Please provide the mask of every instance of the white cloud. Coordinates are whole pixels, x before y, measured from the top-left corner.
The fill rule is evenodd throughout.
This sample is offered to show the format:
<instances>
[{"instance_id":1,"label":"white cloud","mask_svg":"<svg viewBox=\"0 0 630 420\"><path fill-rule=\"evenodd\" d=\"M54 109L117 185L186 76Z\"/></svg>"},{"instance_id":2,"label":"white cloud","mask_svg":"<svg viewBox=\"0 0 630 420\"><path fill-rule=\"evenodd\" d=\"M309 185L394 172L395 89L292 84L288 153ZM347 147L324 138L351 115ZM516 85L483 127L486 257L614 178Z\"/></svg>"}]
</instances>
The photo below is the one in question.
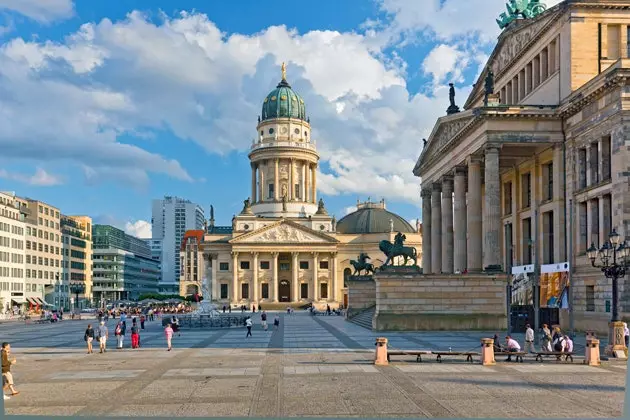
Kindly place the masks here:
<instances>
[{"instance_id":1,"label":"white cloud","mask_svg":"<svg viewBox=\"0 0 630 420\"><path fill-rule=\"evenodd\" d=\"M72 0L0 0L0 10L10 10L18 13L40 22L49 22L60 19L68 18L74 15L74 5Z\"/></svg>"},{"instance_id":2,"label":"white cloud","mask_svg":"<svg viewBox=\"0 0 630 420\"><path fill-rule=\"evenodd\" d=\"M59 177L55 175L51 174L47 172L41 168L37 168L35 173L32 175L27 175L19 173L11 173L3 169L0 169L0 178L2 178L27 184L35 186L54 186L63 184L63 180Z\"/></svg>"},{"instance_id":3,"label":"white cloud","mask_svg":"<svg viewBox=\"0 0 630 420\"><path fill-rule=\"evenodd\" d=\"M138 220L134 222L126 222L125 227L125 232L130 235L140 238L145 239L152 237L152 227L150 222L142 220Z\"/></svg>"},{"instance_id":4,"label":"white cloud","mask_svg":"<svg viewBox=\"0 0 630 420\"><path fill-rule=\"evenodd\" d=\"M458 83L463 81L463 71L467 68L469 61L467 54L452 45L440 44L434 48L425 58L422 65L425 73L431 75L435 85L441 84L446 80L447 76L451 76L449 82Z\"/></svg>"},{"instance_id":5,"label":"white cloud","mask_svg":"<svg viewBox=\"0 0 630 420\"><path fill-rule=\"evenodd\" d=\"M348 206L343 209L343 214L344 216L354 212L357 211L357 207L355 206Z\"/></svg>"}]
</instances>

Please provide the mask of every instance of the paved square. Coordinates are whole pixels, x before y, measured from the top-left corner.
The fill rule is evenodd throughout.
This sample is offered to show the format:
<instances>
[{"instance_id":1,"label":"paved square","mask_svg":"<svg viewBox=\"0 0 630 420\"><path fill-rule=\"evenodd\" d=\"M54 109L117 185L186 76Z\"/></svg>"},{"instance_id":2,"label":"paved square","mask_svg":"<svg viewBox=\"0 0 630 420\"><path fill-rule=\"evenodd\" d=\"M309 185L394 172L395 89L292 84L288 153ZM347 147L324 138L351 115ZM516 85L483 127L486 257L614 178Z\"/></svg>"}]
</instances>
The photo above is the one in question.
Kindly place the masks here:
<instances>
[{"instance_id":1,"label":"paved square","mask_svg":"<svg viewBox=\"0 0 630 420\"><path fill-rule=\"evenodd\" d=\"M281 313L281 328L264 332L256 321L252 338L245 338L245 329L215 330L186 330L174 338L174 350L168 353L160 322L149 323L141 335L141 349L129 349L130 341L126 336L124 350L115 349L116 339L108 339L109 350L104 354L86 354L83 333L88 321L65 321L52 325L27 325L11 322L0 324L0 341L10 341L18 361L13 369L16 385L22 394L5 402L5 414L112 416L242 416L287 417L321 416L344 417L614 417L622 414L627 365L610 362L598 367L583 366L581 357L568 364L547 360L541 364L528 357L524 363L506 363L501 359L492 368L451 358L437 364L433 356L425 356L422 363L416 363L414 356L394 357L388 367L373 366L374 344L376 336L388 337L390 349L406 349L479 351L481 337L492 336L495 332L456 332L374 333L347 322L341 317L312 317L303 312L290 316ZM576 354L583 354L584 338L576 338ZM110 320L110 332L115 323Z\"/></svg>"}]
</instances>

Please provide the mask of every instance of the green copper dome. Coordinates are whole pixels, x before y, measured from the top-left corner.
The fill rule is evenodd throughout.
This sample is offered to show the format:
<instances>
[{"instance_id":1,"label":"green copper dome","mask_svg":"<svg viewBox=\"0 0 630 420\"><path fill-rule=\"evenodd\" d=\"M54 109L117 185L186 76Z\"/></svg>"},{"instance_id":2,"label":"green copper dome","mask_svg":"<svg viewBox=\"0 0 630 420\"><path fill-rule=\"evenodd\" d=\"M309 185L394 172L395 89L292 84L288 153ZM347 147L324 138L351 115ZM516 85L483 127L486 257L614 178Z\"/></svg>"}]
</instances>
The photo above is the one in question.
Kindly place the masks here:
<instances>
[{"instance_id":1,"label":"green copper dome","mask_svg":"<svg viewBox=\"0 0 630 420\"><path fill-rule=\"evenodd\" d=\"M262 121L277 118L293 118L306 120L305 104L303 100L291 87L284 77L273 91L268 94L264 101L262 108Z\"/></svg>"},{"instance_id":2,"label":"green copper dome","mask_svg":"<svg viewBox=\"0 0 630 420\"><path fill-rule=\"evenodd\" d=\"M337 232L343 234L355 234L384 233L391 232L391 224L393 221L393 232L414 233L415 229L404 219L398 215L388 211L383 208L373 207L365 207L347 215L338 221L336 228Z\"/></svg>"}]
</instances>

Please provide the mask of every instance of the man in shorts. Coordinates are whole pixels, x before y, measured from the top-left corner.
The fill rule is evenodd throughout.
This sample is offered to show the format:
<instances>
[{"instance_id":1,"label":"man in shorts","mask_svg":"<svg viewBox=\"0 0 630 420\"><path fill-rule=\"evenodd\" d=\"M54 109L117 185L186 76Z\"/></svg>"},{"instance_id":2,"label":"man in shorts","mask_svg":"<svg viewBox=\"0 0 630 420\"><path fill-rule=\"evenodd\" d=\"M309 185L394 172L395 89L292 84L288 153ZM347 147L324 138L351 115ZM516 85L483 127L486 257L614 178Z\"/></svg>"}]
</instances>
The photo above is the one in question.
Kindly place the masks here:
<instances>
[{"instance_id":1,"label":"man in shorts","mask_svg":"<svg viewBox=\"0 0 630 420\"><path fill-rule=\"evenodd\" d=\"M100 349L100 353L102 353L106 352L106 344L108 336L108 331L107 326L106 326L104 321L101 321L99 327L98 326L99 337Z\"/></svg>"},{"instance_id":2,"label":"man in shorts","mask_svg":"<svg viewBox=\"0 0 630 420\"><path fill-rule=\"evenodd\" d=\"M9 390L11 391L11 395L15 396L19 394L19 391L15 390L11 370L11 366L16 363L16 358L10 359L10 353L11 349L9 343L5 342L3 344L2 342L1 359L3 383L3 395L5 400L11 398L5 394L4 395L4 391Z\"/></svg>"}]
</instances>

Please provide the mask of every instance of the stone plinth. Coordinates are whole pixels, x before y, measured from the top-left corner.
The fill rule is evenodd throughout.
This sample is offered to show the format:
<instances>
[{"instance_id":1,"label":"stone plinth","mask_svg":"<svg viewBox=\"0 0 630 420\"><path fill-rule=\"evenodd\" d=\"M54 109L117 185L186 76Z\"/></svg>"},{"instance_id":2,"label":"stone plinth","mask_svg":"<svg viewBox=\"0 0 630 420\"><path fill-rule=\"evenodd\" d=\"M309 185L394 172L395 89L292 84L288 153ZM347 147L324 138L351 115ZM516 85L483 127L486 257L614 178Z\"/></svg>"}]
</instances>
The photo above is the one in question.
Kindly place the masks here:
<instances>
[{"instance_id":1,"label":"stone plinth","mask_svg":"<svg viewBox=\"0 0 630 420\"><path fill-rule=\"evenodd\" d=\"M376 286L376 308L374 325L376 330L499 330L507 328L507 321L505 304L506 292L503 276L477 275L426 275L408 272L380 271L373 276Z\"/></svg>"},{"instance_id":2,"label":"stone plinth","mask_svg":"<svg viewBox=\"0 0 630 420\"><path fill-rule=\"evenodd\" d=\"M621 360L627 360L626 349L624 337L624 323L621 321L609 322L609 332L608 345L605 351L607 355L617 358Z\"/></svg>"},{"instance_id":3,"label":"stone plinth","mask_svg":"<svg viewBox=\"0 0 630 420\"><path fill-rule=\"evenodd\" d=\"M491 366L496 364L494 356L494 339L490 338L481 338L482 347L481 356L481 361L482 365L487 366Z\"/></svg>"},{"instance_id":4,"label":"stone plinth","mask_svg":"<svg viewBox=\"0 0 630 420\"><path fill-rule=\"evenodd\" d=\"M600 361L600 344L599 340L591 336L587 338L585 350L585 359L584 363L590 366L600 366L601 362Z\"/></svg>"},{"instance_id":5,"label":"stone plinth","mask_svg":"<svg viewBox=\"0 0 630 420\"><path fill-rule=\"evenodd\" d=\"M358 313L375 305L376 303L376 285L372 276L349 276L347 281L348 289L348 299L347 318L351 318Z\"/></svg>"},{"instance_id":6,"label":"stone plinth","mask_svg":"<svg viewBox=\"0 0 630 420\"><path fill-rule=\"evenodd\" d=\"M388 365L387 355L388 349L388 338L380 337L376 339L375 347L376 345L375 356L375 360L374 365Z\"/></svg>"}]
</instances>

